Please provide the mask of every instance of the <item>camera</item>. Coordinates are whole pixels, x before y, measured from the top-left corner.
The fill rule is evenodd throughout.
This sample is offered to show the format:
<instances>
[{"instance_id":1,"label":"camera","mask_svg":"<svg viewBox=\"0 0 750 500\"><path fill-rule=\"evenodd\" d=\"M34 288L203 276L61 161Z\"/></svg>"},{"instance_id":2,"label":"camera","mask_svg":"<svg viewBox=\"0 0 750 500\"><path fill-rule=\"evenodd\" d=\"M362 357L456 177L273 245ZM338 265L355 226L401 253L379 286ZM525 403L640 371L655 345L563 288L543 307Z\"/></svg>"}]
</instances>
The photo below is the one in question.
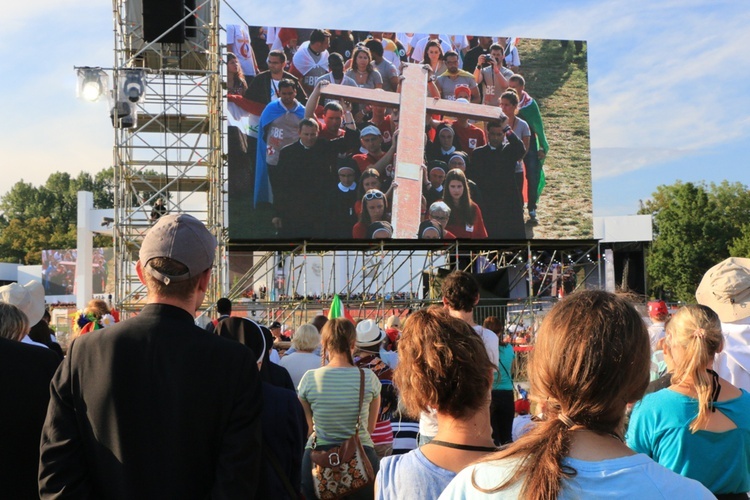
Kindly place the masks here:
<instances>
[{"instance_id":1,"label":"camera","mask_svg":"<svg viewBox=\"0 0 750 500\"><path fill-rule=\"evenodd\" d=\"M482 65L482 67L486 67L491 66L494 64L494 61L491 55L489 54L484 54L484 62Z\"/></svg>"}]
</instances>

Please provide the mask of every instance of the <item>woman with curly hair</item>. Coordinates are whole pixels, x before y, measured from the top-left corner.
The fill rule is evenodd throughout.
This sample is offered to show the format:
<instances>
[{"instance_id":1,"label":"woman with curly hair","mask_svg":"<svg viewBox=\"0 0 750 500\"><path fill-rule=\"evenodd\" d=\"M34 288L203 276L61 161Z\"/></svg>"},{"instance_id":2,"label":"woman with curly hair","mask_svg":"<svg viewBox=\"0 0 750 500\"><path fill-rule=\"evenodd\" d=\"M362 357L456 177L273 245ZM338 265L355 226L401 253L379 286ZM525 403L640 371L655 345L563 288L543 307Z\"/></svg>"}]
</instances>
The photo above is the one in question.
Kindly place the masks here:
<instances>
[{"instance_id":1,"label":"woman with curly hair","mask_svg":"<svg viewBox=\"0 0 750 500\"><path fill-rule=\"evenodd\" d=\"M648 395L636 405L631 416L627 437L628 445L635 450L648 455L664 466L682 475L699 481L720 499L746 498L750 487L750 394L720 377L713 369L714 358L723 348L723 337L720 319L712 309L702 305L682 306L666 325L665 353L671 360L672 369L671 386Z\"/></svg>"},{"instance_id":2,"label":"woman with curly hair","mask_svg":"<svg viewBox=\"0 0 750 500\"><path fill-rule=\"evenodd\" d=\"M458 238L477 239L488 238L480 207L471 199L470 189L465 175L459 168L448 171L444 181L443 200L451 210L449 220L445 229L453 234Z\"/></svg>"},{"instance_id":3,"label":"woman with curly hair","mask_svg":"<svg viewBox=\"0 0 750 500\"><path fill-rule=\"evenodd\" d=\"M449 316L443 308L434 307L413 313L405 322L399 345L399 363L394 376L394 381L401 397L402 404L410 415L417 416L423 411L436 410L438 425L437 436L427 444L406 454L383 458L376 482L378 499L421 498L437 498L454 476L467 465L496 450L492 440L489 418L489 394L494 367L487 354L483 341L465 321Z\"/></svg>"},{"instance_id":4,"label":"woman with curly hair","mask_svg":"<svg viewBox=\"0 0 750 500\"><path fill-rule=\"evenodd\" d=\"M556 304L543 320L528 368L531 398L542 405L544 417L534 428L506 448L463 470L445 490L440 499L485 499L518 498L538 500L553 500L559 498L649 498L710 499L714 496L698 482L682 477L658 464L646 455L634 453L623 441L622 434L626 405L642 397L649 381L650 343L646 327L639 313L625 299L604 291L584 291L572 294Z\"/></svg>"}]
</instances>

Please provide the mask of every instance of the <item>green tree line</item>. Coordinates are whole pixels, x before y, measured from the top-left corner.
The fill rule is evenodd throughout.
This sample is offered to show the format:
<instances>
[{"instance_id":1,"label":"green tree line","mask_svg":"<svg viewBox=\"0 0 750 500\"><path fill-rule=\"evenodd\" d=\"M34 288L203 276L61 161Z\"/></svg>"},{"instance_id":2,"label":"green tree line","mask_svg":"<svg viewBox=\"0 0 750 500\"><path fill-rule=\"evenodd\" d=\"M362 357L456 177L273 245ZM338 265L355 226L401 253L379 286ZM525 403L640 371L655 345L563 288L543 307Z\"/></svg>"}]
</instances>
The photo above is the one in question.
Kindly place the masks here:
<instances>
[{"instance_id":1,"label":"green tree line","mask_svg":"<svg viewBox=\"0 0 750 500\"><path fill-rule=\"evenodd\" d=\"M647 254L646 261L652 295L669 299L695 303L695 292L704 274L710 267L731 256L750 258L750 193L744 184L724 182L718 184L693 183L678 181L671 185L661 185L648 201L644 204L639 213L653 215L654 240Z\"/></svg>"},{"instance_id":2,"label":"green tree line","mask_svg":"<svg viewBox=\"0 0 750 500\"><path fill-rule=\"evenodd\" d=\"M19 263L30 265L41 263L41 249L67 249L76 247L77 191L91 191L94 196L94 206L101 209L114 208L113 169L111 167L93 175L83 172L74 177L65 172L56 172L50 175L44 184L38 187L21 180L0 198L0 261ZM96 235L94 239L94 246L112 246L111 237Z\"/></svg>"}]
</instances>

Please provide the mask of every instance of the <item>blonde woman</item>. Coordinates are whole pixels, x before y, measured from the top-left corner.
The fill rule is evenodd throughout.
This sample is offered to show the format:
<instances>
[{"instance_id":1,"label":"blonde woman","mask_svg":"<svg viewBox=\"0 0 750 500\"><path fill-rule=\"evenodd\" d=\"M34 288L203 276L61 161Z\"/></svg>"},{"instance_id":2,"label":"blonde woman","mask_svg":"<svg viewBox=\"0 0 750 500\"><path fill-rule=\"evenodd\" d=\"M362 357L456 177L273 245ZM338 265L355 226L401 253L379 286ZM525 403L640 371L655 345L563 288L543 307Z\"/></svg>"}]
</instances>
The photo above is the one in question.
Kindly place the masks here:
<instances>
[{"instance_id":1,"label":"blonde woman","mask_svg":"<svg viewBox=\"0 0 750 500\"><path fill-rule=\"evenodd\" d=\"M714 311L703 305L689 305L681 308L666 325L665 351L672 359L672 385L666 389L650 394L634 407L627 436L628 445L635 450L647 454L666 467L684 476L698 480L720 499L747 498L746 492L750 491L750 394L720 377L713 369L714 356L722 350L723 342L720 320Z\"/></svg>"},{"instance_id":2,"label":"blonde woman","mask_svg":"<svg viewBox=\"0 0 750 500\"><path fill-rule=\"evenodd\" d=\"M534 428L503 450L462 471L445 490L440 499L485 499L518 498L544 500L583 498L709 499L714 497L700 483L680 476L658 464L645 455L635 453L623 443L622 430L626 405L641 398L649 382L650 343L645 324L637 311L624 299L603 291L585 291L572 294L556 304L543 320L528 369L532 398L542 405L545 417Z\"/></svg>"}]
</instances>

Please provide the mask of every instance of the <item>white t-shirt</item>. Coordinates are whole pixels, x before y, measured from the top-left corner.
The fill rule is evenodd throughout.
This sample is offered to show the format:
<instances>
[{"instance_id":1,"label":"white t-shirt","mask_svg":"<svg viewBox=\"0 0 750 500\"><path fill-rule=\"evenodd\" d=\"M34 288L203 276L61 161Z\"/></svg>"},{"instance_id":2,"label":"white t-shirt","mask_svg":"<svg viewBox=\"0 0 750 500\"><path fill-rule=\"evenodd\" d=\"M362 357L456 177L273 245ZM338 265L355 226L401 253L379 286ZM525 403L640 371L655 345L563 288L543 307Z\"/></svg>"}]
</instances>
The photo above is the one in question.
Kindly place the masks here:
<instances>
[{"instance_id":1,"label":"white t-shirt","mask_svg":"<svg viewBox=\"0 0 750 500\"><path fill-rule=\"evenodd\" d=\"M665 322L661 322L653 321L652 325L648 326L648 331L650 339L651 347L651 351L654 352L657 350L657 343L660 339L665 337Z\"/></svg>"},{"instance_id":2,"label":"white t-shirt","mask_svg":"<svg viewBox=\"0 0 750 500\"><path fill-rule=\"evenodd\" d=\"M319 368L321 367L321 357L313 353L295 352L281 358L279 365L287 369L291 377L295 387L298 387L300 381L305 373L309 370Z\"/></svg>"},{"instance_id":3,"label":"white t-shirt","mask_svg":"<svg viewBox=\"0 0 750 500\"><path fill-rule=\"evenodd\" d=\"M704 486L697 481L683 477L658 464L643 453L630 456L600 461L586 461L568 458L563 460L563 464L576 470L577 474L572 479L563 479L563 488L558 499L611 498L669 499L691 500L716 498ZM518 459L503 459L470 466L462 470L441 494L438 500L519 498L522 482L520 481L501 491L485 494L472 485L472 477L477 485L485 489L491 489L500 484L512 475L518 462Z\"/></svg>"},{"instance_id":4,"label":"white t-shirt","mask_svg":"<svg viewBox=\"0 0 750 500\"><path fill-rule=\"evenodd\" d=\"M226 26L227 38L227 45L233 45L232 50L239 61L243 72L245 76L256 76L254 56L249 35L245 26L231 24Z\"/></svg>"}]
</instances>

